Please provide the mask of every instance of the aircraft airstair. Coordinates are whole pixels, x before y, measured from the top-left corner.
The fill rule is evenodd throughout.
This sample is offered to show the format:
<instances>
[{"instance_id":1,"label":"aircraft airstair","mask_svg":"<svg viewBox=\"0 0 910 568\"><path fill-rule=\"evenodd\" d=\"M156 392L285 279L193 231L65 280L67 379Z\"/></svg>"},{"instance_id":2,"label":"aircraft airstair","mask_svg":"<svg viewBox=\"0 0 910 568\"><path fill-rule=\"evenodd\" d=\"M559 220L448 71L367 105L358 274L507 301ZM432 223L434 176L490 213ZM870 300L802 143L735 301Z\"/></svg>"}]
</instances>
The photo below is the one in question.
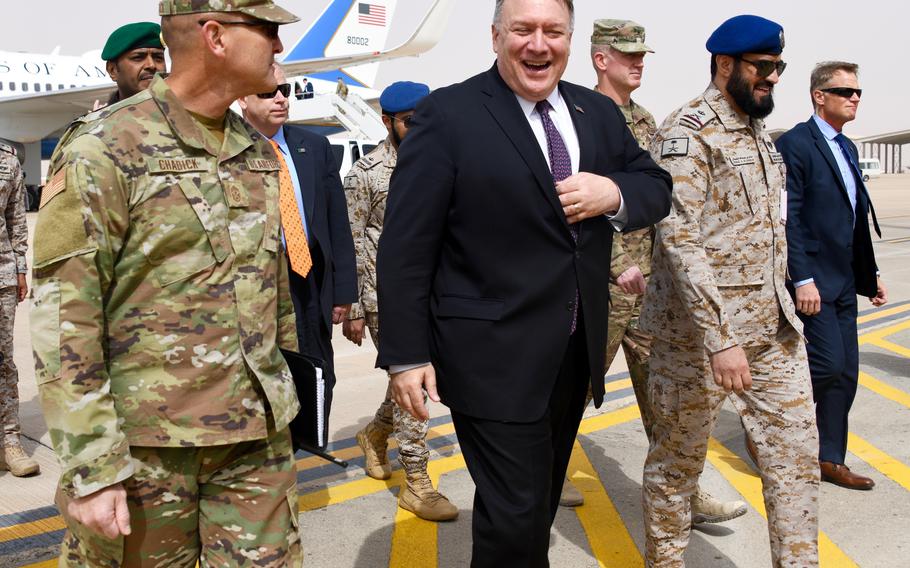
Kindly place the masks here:
<instances>
[{"instance_id":1,"label":"aircraft airstair","mask_svg":"<svg viewBox=\"0 0 910 568\"><path fill-rule=\"evenodd\" d=\"M298 124L321 125L339 125L349 132L350 138L380 140L386 137L387 131L381 119L381 115L359 96L349 93L345 98L333 93L317 94L312 98L301 99L291 96L289 110L289 122Z\"/></svg>"}]
</instances>

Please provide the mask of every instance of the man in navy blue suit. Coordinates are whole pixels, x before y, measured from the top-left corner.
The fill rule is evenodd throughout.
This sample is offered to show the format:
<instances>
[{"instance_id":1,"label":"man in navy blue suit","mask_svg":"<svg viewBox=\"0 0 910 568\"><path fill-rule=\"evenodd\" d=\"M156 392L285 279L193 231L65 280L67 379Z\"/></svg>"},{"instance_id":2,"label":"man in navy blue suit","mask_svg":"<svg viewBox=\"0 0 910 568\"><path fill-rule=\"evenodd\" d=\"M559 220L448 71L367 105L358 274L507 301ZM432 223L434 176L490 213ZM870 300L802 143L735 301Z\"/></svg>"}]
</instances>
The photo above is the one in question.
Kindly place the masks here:
<instances>
[{"instance_id":1,"label":"man in navy blue suit","mask_svg":"<svg viewBox=\"0 0 910 568\"><path fill-rule=\"evenodd\" d=\"M855 119L862 92L858 85L857 64L836 61L819 63L811 75L810 90L815 112L809 120L794 127L776 142L787 166L787 236L789 251L788 265L791 288L800 317L804 323L820 440L820 464L822 480L852 489L872 489L873 479L853 473L844 463L847 445L848 413L855 397L858 382L857 295L867 296L875 307L887 302L887 291L878 275L869 227L870 210L876 231L881 236L875 214L858 166L856 146L841 132L844 124Z\"/></svg>"},{"instance_id":2,"label":"man in navy blue suit","mask_svg":"<svg viewBox=\"0 0 910 568\"><path fill-rule=\"evenodd\" d=\"M245 119L274 145L279 161L286 166L293 185L294 196L304 229L312 266L302 274L289 265L291 292L297 318L296 324L300 352L324 361L323 371L326 382L326 408L330 410L335 379L331 338L333 325L341 323L357 298L356 261L345 196L336 163L329 141L323 136L307 131L303 127L284 124L288 119L288 99L291 87L280 67L275 65L275 74L278 86L274 92L248 96L238 101Z\"/></svg>"}]
</instances>

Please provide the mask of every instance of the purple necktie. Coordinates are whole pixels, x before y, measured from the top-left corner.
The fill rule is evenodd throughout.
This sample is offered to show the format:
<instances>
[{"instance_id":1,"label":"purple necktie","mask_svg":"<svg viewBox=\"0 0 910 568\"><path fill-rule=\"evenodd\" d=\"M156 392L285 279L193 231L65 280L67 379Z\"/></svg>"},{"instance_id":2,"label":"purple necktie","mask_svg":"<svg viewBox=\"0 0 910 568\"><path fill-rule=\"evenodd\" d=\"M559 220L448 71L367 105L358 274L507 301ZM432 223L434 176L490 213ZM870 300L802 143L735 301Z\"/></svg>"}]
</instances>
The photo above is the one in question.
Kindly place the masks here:
<instances>
[{"instance_id":1,"label":"purple necktie","mask_svg":"<svg viewBox=\"0 0 910 568\"><path fill-rule=\"evenodd\" d=\"M546 99L537 103L535 108L539 115L544 129L547 144L551 173L556 184L572 175L572 167L571 158L565 143L549 114L552 109L551 105ZM576 331L579 301L579 295L576 283L575 300L573 306L573 313L570 330L570 335ZM570 232L577 245L578 235L578 224L570 224Z\"/></svg>"}]
</instances>

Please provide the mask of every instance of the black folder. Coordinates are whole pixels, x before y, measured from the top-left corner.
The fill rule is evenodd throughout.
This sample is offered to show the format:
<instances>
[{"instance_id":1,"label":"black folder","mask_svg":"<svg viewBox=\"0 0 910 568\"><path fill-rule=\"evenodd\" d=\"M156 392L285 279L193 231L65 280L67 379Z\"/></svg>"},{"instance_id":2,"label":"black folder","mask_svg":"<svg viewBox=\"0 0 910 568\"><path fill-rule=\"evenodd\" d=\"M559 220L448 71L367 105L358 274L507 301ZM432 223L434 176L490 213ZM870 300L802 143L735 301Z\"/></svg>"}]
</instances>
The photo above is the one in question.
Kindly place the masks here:
<instances>
[{"instance_id":1,"label":"black folder","mask_svg":"<svg viewBox=\"0 0 910 568\"><path fill-rule=\"evenodd\" d=\"M300 411L290 424L293 446L295 450L301 449L312 452L313 449L324 450L327 444L328 430L325 391L326 387L322 372L324 361L287 350L281 349L282 354L287 362L294 381L300 406Z\"/></svg>"}]
</instances>

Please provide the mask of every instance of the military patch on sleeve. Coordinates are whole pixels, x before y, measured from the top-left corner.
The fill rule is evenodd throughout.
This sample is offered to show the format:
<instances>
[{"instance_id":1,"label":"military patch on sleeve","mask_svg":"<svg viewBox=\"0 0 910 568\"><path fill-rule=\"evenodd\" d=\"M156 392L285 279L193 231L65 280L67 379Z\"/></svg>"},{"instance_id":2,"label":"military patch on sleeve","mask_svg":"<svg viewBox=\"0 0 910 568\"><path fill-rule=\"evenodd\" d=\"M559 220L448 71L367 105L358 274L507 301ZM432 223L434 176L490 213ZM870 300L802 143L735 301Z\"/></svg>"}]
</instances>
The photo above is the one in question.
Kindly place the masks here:
<instances>
[{"instance_id":1,"label":"military patch on sleeve","mask_svg":"<svg viewBox=\"0 0 910 568\"><path fill-rule=\"evenodd\" d=\"M9 164L0 162L0 179L8 180L12 178L13 173L12 168Z\"/></svg>"},{"instance_id":2,"label":"military patch on sleeve","mask_svg":"<svg viewBox=\"0 0 910 568\"><path fill-rule=\"evenodd\" d=\"M688 138L672 138L662 142L661 151L661 157L674 156L684 156L688 154L688 148L689 142Z\"/></svg>"},{"instance_id":3,"label":"military patch on sleeve","mask_svg":"<svg viewBox=\"0 0 910 568\"><path fill-rule=\"evenodd\" d=\"M66 168L61 168L45 186L42 191L39 207L39 211L42 208L56 196L63 192L66 188Z\"/></svg>"}]
</instances>

